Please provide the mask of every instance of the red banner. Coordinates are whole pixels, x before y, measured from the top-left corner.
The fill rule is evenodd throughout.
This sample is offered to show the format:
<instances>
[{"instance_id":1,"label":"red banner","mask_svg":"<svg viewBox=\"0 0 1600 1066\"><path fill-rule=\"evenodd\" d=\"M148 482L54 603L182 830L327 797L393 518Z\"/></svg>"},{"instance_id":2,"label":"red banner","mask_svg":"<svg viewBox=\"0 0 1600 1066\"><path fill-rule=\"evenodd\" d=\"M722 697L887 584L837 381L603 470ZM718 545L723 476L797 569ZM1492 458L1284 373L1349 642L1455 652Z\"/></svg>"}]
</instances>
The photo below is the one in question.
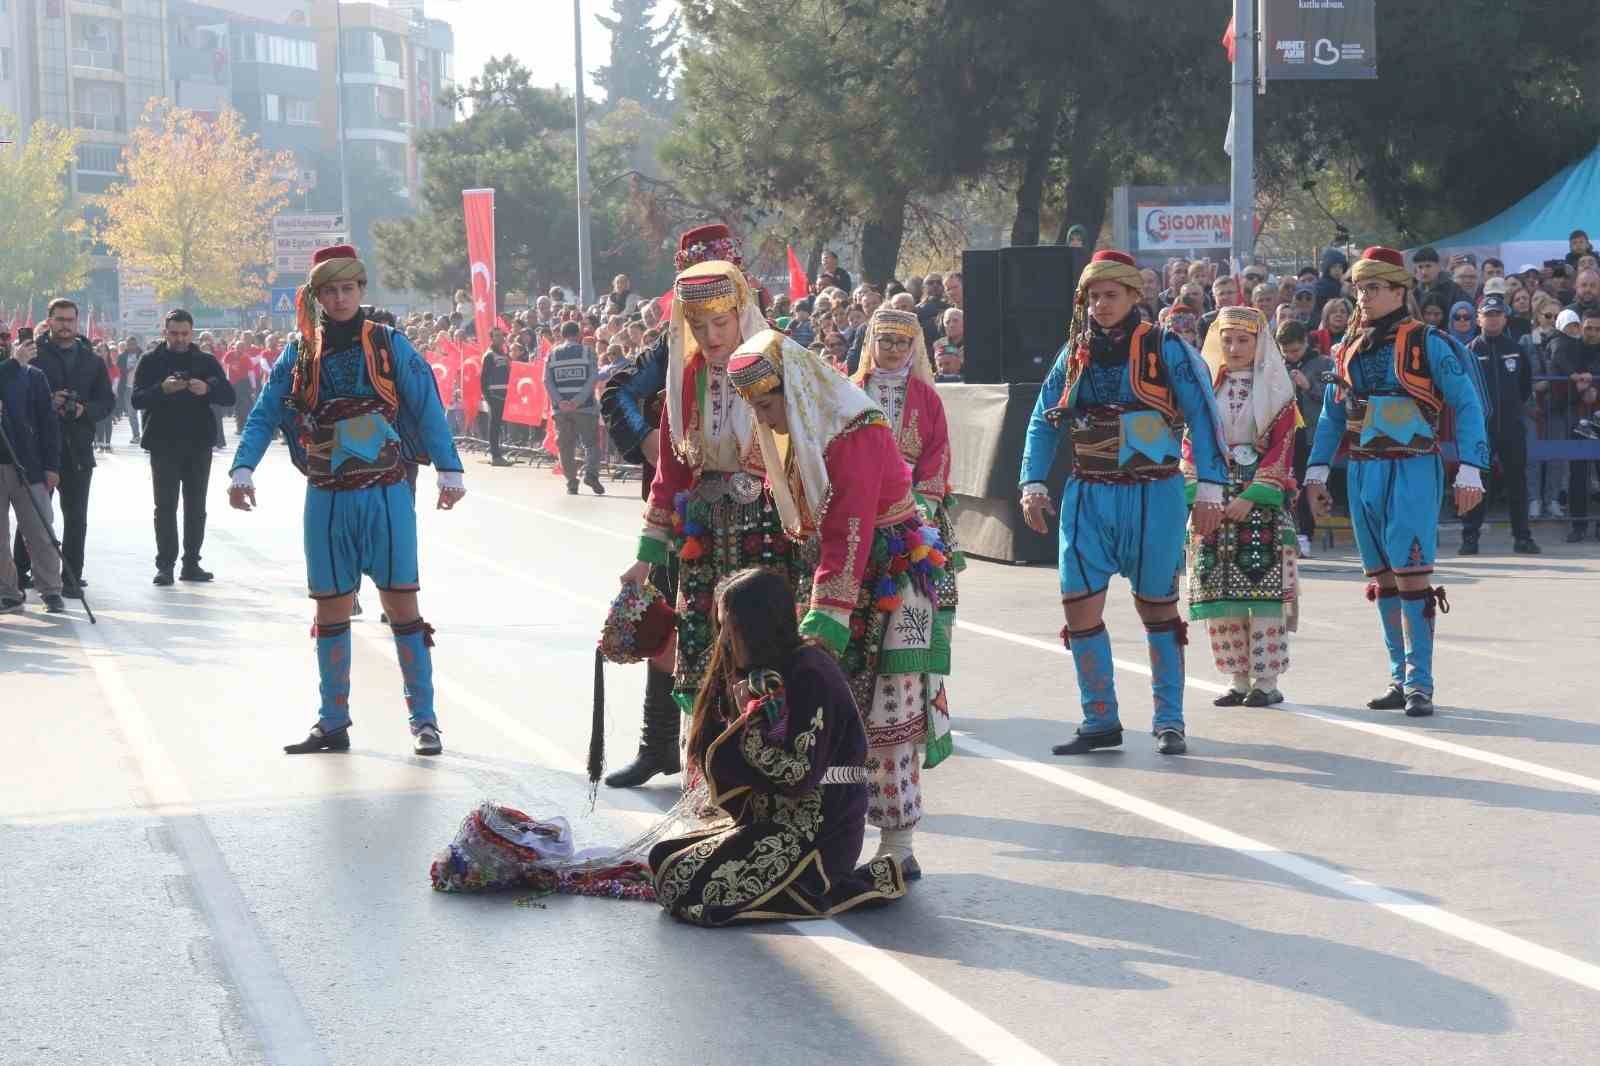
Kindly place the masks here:
<instances>
[{"instance_id":1,"label":"red banner","mask_svg":"<svg viewBox=\"0 0 1600 1066\"><path fill-rule=\"evenodd\" d=\"M792 246L787 246L787 262L789 278L789 294L791 301L796 301L806 298L810 292L806 273Z\"/></svg>"},{"instance_id":2,"label":"red banner","mask_svg":"<svg viewBox=\"0 0 1600 1066\"><path fill-rule=\"evenodd\" d=\"M545 417L545 394L542 382L532 363L514 363L510 367L506 400L503 413L503 421L526 426L537 426L543 424Z\"/></svg>"},{"instance_id":3,"label":"red banner","mask_svg":"<svg viewBox=\"0 0 1600 1066\"><path fill-rule=\"evenodd\" d=\"M494 202L494 189L472 189L462 191L472 294L475 316L477 346L480 351L488 349L491 331L497 319Z\"/></svg>"},{"instance_id":4,"label":"red banner","mask_svg":"<svg viewBox=\"0 0 1600 1066\"><path fill-rule=\"evenodd\" d=\"M455 368L456 361L452 360L442 352L430 352L427 356L427 360L436 380L442 405L448 410L452 404L456 385L457 372Z\"/></svg>"},{"instance_id":5,"label":"red banner","mask_svg":"<svg viewBox=\"0 0 1600 1066\"><path fill-rule=\"evenodd\" d=\"M482 362L481 358L468 355L460 360L460 379L462 396L464 425L468 428L469 435L479 415L482 397L481 388L481 376Z\"/></svg>"}]
</instances>

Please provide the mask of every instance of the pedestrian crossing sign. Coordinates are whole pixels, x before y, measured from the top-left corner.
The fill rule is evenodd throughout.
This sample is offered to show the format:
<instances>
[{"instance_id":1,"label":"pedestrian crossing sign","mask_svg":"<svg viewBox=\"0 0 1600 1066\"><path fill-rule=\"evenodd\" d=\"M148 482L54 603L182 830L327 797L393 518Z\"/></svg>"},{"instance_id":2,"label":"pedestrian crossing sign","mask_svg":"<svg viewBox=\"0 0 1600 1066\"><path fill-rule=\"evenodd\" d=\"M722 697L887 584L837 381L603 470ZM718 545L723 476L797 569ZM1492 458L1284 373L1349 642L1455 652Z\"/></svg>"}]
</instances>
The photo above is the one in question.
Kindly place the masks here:
<instances>
[{"instance_id":1,"label":"pedestrian crossing sign","mask_svg":"<svg viewBox=\"0 0 1600 1066\"><path fill-rule=\"evenodd\" d=\"M294 315L296 287L273 287L271 298L271 313L275 315Z\"/></svg>"}]
</instances>

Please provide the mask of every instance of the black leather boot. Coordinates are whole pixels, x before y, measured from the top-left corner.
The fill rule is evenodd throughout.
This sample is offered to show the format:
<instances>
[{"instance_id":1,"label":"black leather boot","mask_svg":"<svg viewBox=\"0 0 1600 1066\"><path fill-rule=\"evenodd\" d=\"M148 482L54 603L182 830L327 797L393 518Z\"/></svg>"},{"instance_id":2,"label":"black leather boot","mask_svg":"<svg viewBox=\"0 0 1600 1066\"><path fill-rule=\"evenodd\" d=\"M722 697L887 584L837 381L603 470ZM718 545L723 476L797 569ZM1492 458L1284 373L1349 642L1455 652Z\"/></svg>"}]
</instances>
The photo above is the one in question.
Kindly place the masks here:
<instances>
[{"instance_id":1,"label":"black leather boot","mask_svg":"<svg viewBox=\"0 0 1600 1066\"><path fill-rule=\"evenodd\" d=\"M605 785L614 788L633 788L642 785L658 774L671 774L680 772L679 737L683 715L672 695L673 674L649 669L643 712L643 733L637 757L633 763L605 776Z\"/></svg>"}]
</instances>

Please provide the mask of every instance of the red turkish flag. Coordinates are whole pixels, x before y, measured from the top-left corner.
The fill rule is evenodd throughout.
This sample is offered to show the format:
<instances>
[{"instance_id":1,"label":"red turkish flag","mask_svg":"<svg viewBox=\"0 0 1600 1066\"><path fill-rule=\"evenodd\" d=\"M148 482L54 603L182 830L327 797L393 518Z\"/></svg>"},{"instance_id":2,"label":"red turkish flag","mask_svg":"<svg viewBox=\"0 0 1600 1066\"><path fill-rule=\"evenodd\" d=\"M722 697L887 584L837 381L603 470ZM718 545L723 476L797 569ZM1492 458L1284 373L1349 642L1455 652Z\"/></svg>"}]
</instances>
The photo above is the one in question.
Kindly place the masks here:
<instances>
[{"instance_id":1,"label":"red turkish flag","mask_svg":"<svg viewBox=\"0 0 1600 1066\"><path fill-rule=\"evenodd\" d=\"M488 347L491 331L497 319L494 202L494 189L470 189L462 192L477 340L482 349Z\"/></svg>"},{"instance_id":2,"label":"red turkish flag","mask_svg":"<svg viewBox=\"0 0 1600 1066\"><path fill-rule=\"evenodd\" d=\"M789 279L789 294L791 301L796 301L806 298L809 293L809 287L805 270L792 246L787 246L787 260Z\"/></svg>"},{"instance_id":3,"label":"red turkish flag","mask_svg":"<svg viewBox=\"0 0 1600 1066\"><path fill-rule=\"evenodd\" d=\"M430 352L427 356L427 360L436 380L442 404L448 411L453 400L457 375L454 363L442 352Z\"/></svg>"},{"instance_id":4,"label":"red turkish flag","mask_svg":"<svg viewBox=\"0 0 1600 1066\"><path fill-rule=\"evenodd\" d=\"M1234 62L1236 58L1237 39L1235 21L1231 15L1221 41L1230 64Z\"/></svg>"},{"instance_id":5,"label":"red turkish flag","mask_svg":"<svg viewBox=\"0 0 1600 1066\"><path fill-rule=\"evenodd\" d=\"M540 426L544 420L545 397L542 383L532 363L511 363L503 417L504 421L525 426Z\"/></svg>"},{"instance_id":6,"label":"red turkish flag","mask_svg":"<svg viewBox=\"0 0 1600 1066\"><path fill-rule=\"evenodd\" d=\"M479 416L482 397L481 386L481 373L482 365L481 358L468 356L461 360L460 378L465 424L470 427Z\"/></svg>"}]
</instances>

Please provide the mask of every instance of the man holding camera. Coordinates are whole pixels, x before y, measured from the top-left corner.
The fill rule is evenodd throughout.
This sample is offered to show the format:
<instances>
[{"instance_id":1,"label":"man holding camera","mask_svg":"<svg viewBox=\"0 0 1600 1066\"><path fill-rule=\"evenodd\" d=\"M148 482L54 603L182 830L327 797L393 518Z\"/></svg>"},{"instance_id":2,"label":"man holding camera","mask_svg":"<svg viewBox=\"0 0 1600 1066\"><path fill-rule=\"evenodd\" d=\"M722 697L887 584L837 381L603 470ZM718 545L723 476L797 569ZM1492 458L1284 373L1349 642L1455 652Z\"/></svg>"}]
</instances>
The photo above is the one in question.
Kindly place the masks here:
<instances>
[{"instance_id":1,"label":"man holding camera","mask_svg":"<svg viewBox=\"0 0 1600 1066\"><path fill-rule=\"evenodd\" d=\"M139 361L132 396L133 408L146 413L141 445L150 453L157 548L155 586L173 585L173 569L179 553L177 509L181 491L184 513L181 581L210 582L214 575L199 566L206 521L206 493L211 467L215 428L212 405L233 405L236 394L223 369L213 356L192 345L193 317L186 309L175 309L166 314L163 342Z\"/></svg>"},{"instance_id":2,"label":"man holding camera","mask_svg":"<svg viewBox=\"0 0 1600 1066\"><path fill-rule=\"evenodd\" d=\"M37 343L33 366L45 373L51 391L52 405L61 427L61 451L59 492L63 523L63 596L80 599L86 540L88 499L95 462L93 441L96 423L109 416L115 404L108 371L88 340L78 333L79 309L71 299L56 298L48 306L48 335ZM31 562L20 531L13 545L20 587L29 587Z\"/></svg>"},{"instance_id":3,"label":"man holding camera","mask_svg":"<svg viewBox=\"0 0 1600 1066\"><path fill-rule=\"evenodd\" d=\"M0 324L0 445L0 614L21 610L24 600L10 552L9 513L16 510L19 535L38 559L37 585L48 613L62 613L60 558L54 548L48 526L51 504L50 496L59 482L60 452L60 425L52 406L48 381L42 372L29 365L36 351L30 329L13 350L9 330Z\"/></svg>"}]
</instances>

